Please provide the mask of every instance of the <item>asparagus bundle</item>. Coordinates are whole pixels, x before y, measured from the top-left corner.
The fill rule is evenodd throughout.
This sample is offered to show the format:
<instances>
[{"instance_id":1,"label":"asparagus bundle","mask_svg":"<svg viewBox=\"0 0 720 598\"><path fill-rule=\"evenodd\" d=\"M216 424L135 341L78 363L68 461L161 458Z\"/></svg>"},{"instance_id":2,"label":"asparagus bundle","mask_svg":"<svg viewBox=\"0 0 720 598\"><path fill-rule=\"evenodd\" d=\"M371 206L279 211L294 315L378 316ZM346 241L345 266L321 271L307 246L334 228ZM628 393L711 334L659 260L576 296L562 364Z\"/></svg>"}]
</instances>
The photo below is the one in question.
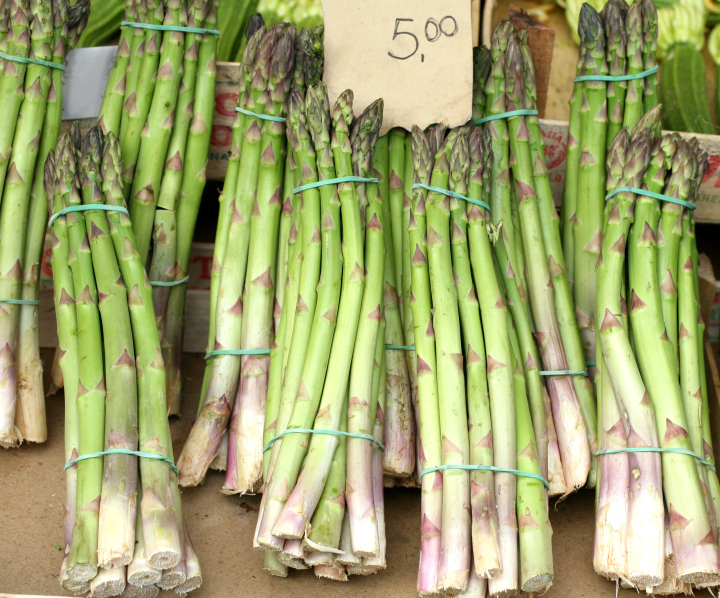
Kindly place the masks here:
<instances>
[{"instance_id":1,"label":"asparagus bundle","mask_svg":"<svg viewBox=\"0 0 720 598\"><path fill-rule=\"evenodd\" d=\"M37 304L39 269L47 221L47 200L44 183L44 165L49 152L56 145L60 129L64 80L62 70L67 52L74 47L86 25L89 14L89 1L83 0L70 7L66 0L5 0L1 6L0 49L7 55L30 60L29 64L4 58L0 59L0 192L2 198L0 214L0 233L3 239L0 255L3 271L0 281L2 305L0 329L4 383L0 406L0 447L15 447L23 441L43 442L47 439L42 371L39 349ZM47 63L55 64L58 68L50 68Z\"/></svg>"},{"instance_id":2,"label":"asparagus bundle","mask_svg":"<svg viewBox=\"0 0 720 598\"><path fill-rule=\"evenodd\" d=\"M490 175L494 158L492 132L472 126L452 130L445 139L436 127L427 135L415 126L412 145L415 179L409 237L414 246L411 281L418 367L419 423L422 463L422 534L418 592L423 595L468 593L478 595L541 591L552 583L553 569L547 491L540 464L526 385L527 368L522 361L513 313L509 311L504 281L496 267L493 249L494 232L488 208L491 198Z\"/></svg>"},{"instance_id":3,"label":"asparagus bundle","mask_svg":"<svg viewBox=\"0 0 720 598\"><path fill-rule=\"evenodd\" d=\"M603 322L599 330L601 441L601 458L594 563L597 572L611 579L620 579L650 593L668 594L720 584L720 562L717 543L718 501L720 490L714 465L704 378L702 327L699 311L699 288L692 204L708 164L707 154L699 150L696 140L685 142L675 133L658 137L660 114L659 105L642 117L631 131L624 127L614 139L608 153L607 202L601 255L597 275L597 322ZM646 192L667 198L662 201Z\"/></svg>"},{"instance_id":4,"label":"asparagus bundle","mask_svg":"<svg viewBox=\"0 0 720 598\"><path fill-rule=\"evenodd\" d=\"M54 283L66 407L66 454L65 555L60 579L62 587L77 594L89 590L95 595L114 596L126 590L126 579L138 594L151 595L153 585L183 594L200 586L201 574L183 516L179 492L172 464L172 448L166 412L164 368L152 304L152 292L136 247L123 196L121 147L114 134L104 135L99 127L93 127L80 145L77 127L62 136L55 151L49 153L45 168L45 188L52 217Z\"/></svg>"},{"instance_id":5,"label":"asparagus bundle","mask_svg":"<svg viewBox=\"0 0 720 598\"><path fill-rule=\"evenodd\" d=\"M145 24L147 28L128 26L123 27L114 64L108 79L98 121L104 133L113 133L120 141L125 170L122 177L124 195L128 203L141 261L147 267L153 290L153 299L164 359L168 365L167 384L168 410L172 415L180 412L180 375L186 287L190 248L206 178L207 157L213 120L216 72L215 57L218 40L216 33L218 0L155 0L139 3L127 0L125 21Z\"/></svg>"},{"instance_id":6,"label":"asparagus bundle","mask_svg":"<svg viewBox=\"0 0 720 598\"><path fill-rule=\"evenodd\" d=\"M589 78L576 81L571 100L567 160L562 212L563 244L567 273L572 289L586 362L595 362L596 263L600 255L604 206L603 185L606 175L606 151L622 126L632 128L644 113L657 105L658 97L656 89L657 11L651 0L640 0L628 6L624 0L610 0L600 14L589 4L584 4L580 12L578 31L581 43L576 76ZM600 76L626 77L622 80L603 81L591 78Z\"/></svg>"}]
</instances>

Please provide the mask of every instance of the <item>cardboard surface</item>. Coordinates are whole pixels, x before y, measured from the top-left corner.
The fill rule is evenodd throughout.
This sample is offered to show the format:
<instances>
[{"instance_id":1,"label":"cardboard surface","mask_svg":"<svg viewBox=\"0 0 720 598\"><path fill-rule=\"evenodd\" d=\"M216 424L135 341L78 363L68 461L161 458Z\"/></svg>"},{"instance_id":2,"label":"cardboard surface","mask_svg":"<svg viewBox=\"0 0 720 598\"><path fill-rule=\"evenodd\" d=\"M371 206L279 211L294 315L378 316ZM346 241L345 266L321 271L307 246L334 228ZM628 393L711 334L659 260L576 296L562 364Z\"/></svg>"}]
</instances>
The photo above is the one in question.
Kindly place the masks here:
<instances>
[{"instance_id":1,"label":"cardboard surface","mask_svg":"<svg viewBox=\"0 0 720 598\"><path fill-rule=\"evenodd\" d=\"M256 521L259 497L229 497L220 493L223 476L213 471L204 486L184 490L183 504L194 545L201 561L204 581L201 589L191 594L193 598L240 596L244 598L363 598L414 597L419 554L420 496L418 490L394 489L386 491L386 516L388 540L388 569L373 577L352 577L348 584L316 579L311 572L292 572L288 579L274 578L262 571L262 553L252 549L251 539ZM57 580L62 553L54 547L62 545L62 503L64 499L63 464L63 408L61 394L47 399L49 438L45 445L24 445L21 449L0 451L0 531L0 594L63 595ZM568 598L614 598L616 585L594 574L591 557L594 520L594 492L583 491L553 505L551 516L554 534L555 583L546 596ZM185 354L183 417L172 421L174 448L177 455L193 422L202 376L203 360L201 356ZM52 351L45 349L41 353L46 365L52 361ZM630 598L638 593L621 589L620 597ZM696 596L710 597L707 592L696 592Z\"/></svg>"}]
</instances>

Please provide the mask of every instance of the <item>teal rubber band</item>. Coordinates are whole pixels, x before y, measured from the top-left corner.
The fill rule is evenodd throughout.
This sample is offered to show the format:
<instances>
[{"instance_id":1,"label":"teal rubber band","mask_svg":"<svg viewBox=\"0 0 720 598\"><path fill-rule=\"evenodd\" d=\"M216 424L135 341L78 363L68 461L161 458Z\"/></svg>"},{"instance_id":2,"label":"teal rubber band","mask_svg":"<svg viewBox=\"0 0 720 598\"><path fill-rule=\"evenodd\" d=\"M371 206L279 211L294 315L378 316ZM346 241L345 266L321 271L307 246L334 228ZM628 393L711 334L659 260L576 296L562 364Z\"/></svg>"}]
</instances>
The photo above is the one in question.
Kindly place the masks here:
<instances>
[{"instance_id":1,"label":"teal rubber band","mask_svg":"<svg viewBox=\"0 0 720 598\"><path fill-rule=\"evenodd\" d=\"M622 186L617 188L605 197L606 201L623 192L628 192L653 198L657 200L676 204L691 210L696 210L697 205L680 199L674 198L669 196L630 186Z\"/></svg>"},{"instance_id":2,"label":"teal rubber band","mask_svg":"<svg viewBox=\"0 0 720 598\"><path fill-rule=\"evenodd\" d=\"M1 51L0 52L0 57L13 62L27 64L37 64L43 66L60 70L65 70L65 65L39 59L23 57L13 56Z\"/></svg>"},{"instance_id":3,"label":"teal rubber band","mask_svg":"<svg viewBox=\"0 0 720 598\"><path fill-rule=\"evenodd\" d=\"M421 479L426 474L437 471L454 470L452 469L473 471L478 470L512 474L516 476L526 477L540 481L549 491L550 487L549 482L541 475L514 469L499 468L499 467L483 465L454 465L450 464L422 470L420 474Z\"/></svg>"},{"instance_id":4,"label":"teal rubber band","mask_svg":"<svg viewBox=\"0 0 720 598\"><path fill-rule=\"evenodd\" d=\"M207 34L216 35L220 35L220 31L215 29L198 28L178 26L162 25L125 21L121 21L121 27L129 26L130 27L150 30L165 31L177 31L187 33Z\"/></svg>"},{"instance_id":5,"label":"teal rubber band","mask_svg":"<svg viewBox=\"0 0 720 598\"><path fill-rule=\"evenodd\" d=\"M53 224L59 217L72 212L80 212L96 210L111 212L119 212L123 213L129 217L129 212L125 207L119 206L110 206L102 204L90 204L84 205L70 206L62 209L58 212L50 217L48 224L48 228L52 228Z\"/></svg>"},{"instance_id":6,"label":"teal rubber band","mask_svg":"<svg viewBox=\"0 0 720 598\"><path fill-rule=\"evenodd\" d=\"M371 178L356 176L345 176L336 178L328 179L311 183L297 187L292 190L292 194L298 194L303 192L303 191L328 185L332 185L347 182L372 183L378 183L379 179L372 177Z\"/></svg>"},{"instance_id":7,"label":"teal rubber band","mask_svg":"<svg viewBox=\"0 0 720 598\"><path fill-rule=\"evenodd\" d=\"M232 355L236 356L249 355L269 355L271 351L268 349L241 349L237 350L229 349L223 350L215 350L210 352L205 355L205 360L209 359L212 357L222 355Z\"/></svg>"},{"instance_id":8,"label":"teal rubber band","mask_svg":"<svg viewBox=\"0 0 720 598\"><path fill-rule=\"evenodd\" d=\"M360 433L352 433L334 430L318 430L302 428L291 428L293 429L288 429L271 439L263 448L263 453L270 449L273 443L280 438L286 435L300 433L304 433L335 436L345 436L345 437L362 439L371 441L380 447L380 449L384 451L384 445L372 435Z\"/></svg>"},{"instance_id":9,"label":"teal rubber band","mask_svg":"<svg viewBox=\"0 0 720 598\"><path fill-rule=\"evenodd\" d=\"M596 366L596 362L592 361L593 362L586 362L586 366L588 367L592 367Z\"/></svg>"},{"instance_id":10,"label":"teal rubber band","mask_svg":"<svg viewBox=\"0 0 720 598\"><path fill-rule=\"evenodd\" d=\"M32 305L36 306L41 304L39 300L32 300L10 299L0 299L0 303L3 303L17 305Z\"/></svg>"},{"instance_id":11,"label":"teal rubber band","mask_svg":"<svg viewBox=\"0 0 720 598\"><path fill-rule=\"evenodd\" d=\"M420 188L433 192L436 192L451 197L477 205L489 211L490 211L490 206L486 203L480 200L472 199L448 190L442 189L442 188L430 185L425 185L421 183L416 183L412 185L412 190Z\"/></svg>"},{"instance_id":12,"label":"teal rubber band","mask_svg":"<svg viewBox=\"0 0 720 598\"><path fill-rule=\"evenodd\" d=\"M585 75L576 77L572 80L577 83L587 81L604 81L608 82L621 81L630 81L645 78L658 72L659 68L660 67L656 66L637 74L613 76L609 75Z\"/></svg>"},{"instance_id":13,"label":"teal rubber band","mask_svg":"<svg viewBox=\"0 0 720 598\"><path fill-rule=\"evenodd\" d=\"M386 344L385 347L386 350L396 350L415 351L415 346L409 345L398 345Z\"/></svg>"},{"instance_id":14,"label":"teal rubber band","mask_svg":"<svg viewBox=\"0 0 720 598\"><path fill-rule=\"evenodd\" d=\"M473 124L479 125L488 122L495 120L504 119L516 116L521 116L525 115L530 116L538 116L539 114L538 110L528 109L520 109L516 110L488 116L473 121Z\"/></svg>"},{"instance_id":15,"label":"teal rubber band","mask_svg":"<svg viewBox=\"0 0 720 598\"><path fill-rule=\"evenodd\" d=\"M264 120L276 122L286 122L286 118L269 115L262 114L251 111L240 107L236 107L234 111L247 115Z\"/></svg>"},{"instance_id":16,"label":"teal rubber band","mask_svg":"<svg viewBox=\"0 0 720 598\"><path fill-rule=\"evenodd\" d=\"M643 452L647 452L670 453L687 455L692 457L716 473L716 467L704 459L700 457L690 450L678 448L643 447L627 447L629 448L600 450L595 453L599 456L602 455L622 453Z\"/></svg>"},{"instance_id":17,"label":"teal rubber band","mask_svg":"<svg viewBox=\"0 0 720 598\"><path fill-rule=\"evenodd\" d=\"M540 376L571 376L578 375L582 376L589 377L588 371L559 370L556 371L551 370L547 371L539 371Z\"/></svg>"},{"instance_id":18,"label":"teal rubber band","mask_svg":"<svg viewBox=\"0 0 720 598\"><path fill-rule=\"evenodd\" d=\"M64 471L73 465L81 461L106 455L115 454L125 454L137 456L137 457L153 459L167 462L177 477L178 473L177 467L169 457L140 451L134 451L127 449L111 449L109 450L89 453L82 455L77 458L66 463L64 467Z\"/></svg>"},{"instance_id":19,"label":"teal rubber band","mask_svg":"<svg viewBox=\"0 0 720 598\"><path fill-rule=\"evenodd\" d=\"M150 281L150 285L154 287L172 287L182 285L188 282L190 277L186 275L186 277L180 280L172 281Z\"/></svg>"}]
</instances>

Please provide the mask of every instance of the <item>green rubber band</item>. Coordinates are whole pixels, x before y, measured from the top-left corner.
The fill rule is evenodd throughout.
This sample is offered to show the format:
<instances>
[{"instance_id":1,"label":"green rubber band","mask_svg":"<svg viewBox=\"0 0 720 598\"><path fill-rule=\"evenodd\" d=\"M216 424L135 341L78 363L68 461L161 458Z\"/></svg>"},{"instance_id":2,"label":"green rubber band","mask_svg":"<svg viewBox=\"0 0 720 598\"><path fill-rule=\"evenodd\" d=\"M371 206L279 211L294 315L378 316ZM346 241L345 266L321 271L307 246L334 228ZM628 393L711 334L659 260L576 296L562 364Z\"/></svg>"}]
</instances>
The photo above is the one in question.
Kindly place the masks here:
<instances>
[{"instance_id":1,"label":"green rubber band","mask_svg":"<svg viewBox=\"0 0 720 598\"><path fill-rule=\"evenodd\" d=\"M479 119L473 120L473 124L479 125L490 121L508 118L516 116L521 116L525 115L530 116L538 116L539 114L538 110L526 109L520 109L516 110L488 116Z\"/></svg>"},{"instance_id":2,"label":"green rubber band","mask_svg":"<svg viewBox=\"0 0 720 598\"><path fill-rule=\"evenodd\" d=\"M240 107L236 107L235 111L246 115L265 120L276 122L286 122L286 118L269 115L262 114L251 111Z\"/></svg>"},{"instance_id":3,"label":"green rubber band","mask_svg":"<svg viewBox=\"0 0 720 598\"><path fill-rule=\"evenodd\" d=\"M65 65L63 64L32 58L13 56L1 51L0 52L0 57L13 62L25 64L37 64L43 66L60 70L65 70Z\"/></svg>"},{"instance_id":4,"label":"green rubber band","mask_svg":"<svg viewBox=\"0 0 720 598\"><path fill-rule=\"evenodd\" d=\"M175 31L187 33L208 34L220 36L220 30L212 29L179 26L163 25L159 25L144 23L125 21L121 21L121 27L129 27L142 29L162 31Z\"/></svg>"},{"instance_id":5,"label":"green rubber band","mask_svg":"<svg viewBox=\"0 0 720 598\"><path fill-rule=\"evenodd\" d=\"M32 305L36 306L41 304L39 300L32 300L10 299L0 299L0 303L3 303L17 305Z\"/></svg>"},{"instance_id":6,"label":"green rubber band","mask_svg":"<svg viewBox=\"0 0 720 598\"><path fill-rule=\"evenodd\" d=\"M593 362L586 362L586 366L588 367L592 367L596 366L596 362L592 361Z\"/></svg>"},{"instance_id":7,"label":"green rubber band","mask_svg":"<svg viewBox=\"0 0 720 598\"><path fill-rule=\"evenodd\" d=\"M214 356L225 355L243 356L244 355L269 355L271 351L270 349L241 349L237 350L229 349L222 350L215 350L210 352L205 355L205 360L207 360Z\"/></svg>"},{"instance_id":8,"label":"green rubber band","mask_svg":"<svg viewBox=\"0 0 720 598\"><path fill-rule=\"evenodd\" d=\"M589 377L588 371L559 370L549 370L547 371L539 371L539 375L544 376L573 376L578 375L582 376Z\"/></svg>"},{"instance_id":9,"label":"green rubber band","mask_svg":"<svg viewBox=\"0 0 720 598\"><path fill-rule=\"evenodd\" d=\"M328 179L311 183L297 187L292 190L292 194L298 194L303 192L303 191L328 185L332 185L347 182L372 183L378 183L379 179L372 177L371 178L356 176L345 176L336 178Z\"/></svg>"},{"instance_id":10,"label":"green rubber band","mask_svg":"<svg viewBox=\"0 0 720 598\"><path fill-rule=\"evenodd\" d=\"M412 185L412 190L420 188L425 189L429 191L438 193L464 201L477 205L489 211L490 211L490 206L486 203L480 200L475 200L446 189L430 185L425 185L421 183L416 183Z\"/></svg>"},{"instance_id":11,"label":"green rubber band","mask_svg":"<svg viewBox=\"0 0 720 598\"><path fill-rule=\"evenodd\" d=\"M630 81L645 78L658 72L659 68L660 67L656 66L637 74L631 75L630 74L626 75L613 76L609 75L585 75L576 77L572 80L576 83L587 81L604 81L608 82L621 81Z\"/></svg>"},{"instance_id":12,"label":"green rubber band","mask_svg":"<svg viewBox=\"0 0 720 598\"><path fill-rule=\"evenodd\" d=\"M186 277L180 280L172 281L150 281L149 284L154 287L172 287L182 285L188 282L190 277L186 275Z\"/></svg>"},{"instance_id":13,"label":"green rubber band","mask_svg":"<svg viewBox=\"0 0 720 598\"><path fill-rule=\"evenodd\" d=\"M52 215L48 223L48 227L52 228L53 224L59 217L72 212L80 212L96 210L111 212L119 212L123 213L129 217L129 212L125 207L119 206L110 206L102 204L90 204L84 205L70 206L62 209L57 213Z\"/></svg>"},{"instance_id":14,"label":"green rubber band","mask_svg":"<svg viewBox=\"0 0 720 598\"><path fill-rule=\"evenodd\" d=\"M124 454L133 455L138 457L164 461L168 463L177 477L178 471L174 463L169 457L140 451L134 451L127 449L111 449L109 450L89 453L82 455L77 458L66 463L64 467L64 471L73 465L81 461L106 455L115 454Z\"/></svg>"},{"instance_id":15,"label":"green rubber band","mask_svg":"<svg viewBox=\"0 0 720 598\"><path fill-rule=\"evenodd\" d=\"M651 191L629 186L622 186L617 188L605 197L606 201L623 192L628 192L653 198L657 200L676 204L691 210L695 210L698 205L686 201L665 195L652 192Z\"/></svg>"},{"instance_id":16,"label":"green rubber band","mask_svg":"<svg viewBox=\"0 0 720 598\"><path fill-rule=\"evenodd\" d=\"M380 447L380 449L384 451L384 445L372 435L360 433L353 433L334 430L318 430L302 428L291 428L293 429L288 429L271 439L263 448L263 453L270 449L273 443L280 438L286 435L298 433L304 433L335 436L345 436L351 438L357 438L371 441Z\"/></svg>"},{"instance_id":17,"label":"green rubber band","mask_svg":"<svg viewBox=\"0 0 720 598\"><path fill-rule=\"evenodd\" d=\"M716 467L704 459L700 457L690 450L678 448L643 447L628 447L628 448L600 450L595 453L599 456L610 454L640 452L652 452L681 454L690 456L706 466L714 472L716 472Z\"/></svg>"},{"instance_id":18,"label":"green rubber band","mask_svg":"<svg viewBox=\"0 0 720 598\"><path fill-rule=\"evenodd\" d=\"M509 473L517 476L526 477L540 481L549 491L550 487L549 482L541 475L514 469L499 468L499 467L483 465L455 465L450 464L426 469L421 471L420 475L421 479L425 475L437 471L454 470L452 469L473 471L477 470L490 471L502 473Z\"/></svg>"},{"instance_id":19,"label":"green rubber band","mask_svg":"<svg viewBox=\"0 0 720 598\"><path fill-rule=\"evenodd\" d=\"M398 345L386 344L385 347L386 350L396 350L415 351L415 346L411 345Z\"/></svg>"}]
</instances>

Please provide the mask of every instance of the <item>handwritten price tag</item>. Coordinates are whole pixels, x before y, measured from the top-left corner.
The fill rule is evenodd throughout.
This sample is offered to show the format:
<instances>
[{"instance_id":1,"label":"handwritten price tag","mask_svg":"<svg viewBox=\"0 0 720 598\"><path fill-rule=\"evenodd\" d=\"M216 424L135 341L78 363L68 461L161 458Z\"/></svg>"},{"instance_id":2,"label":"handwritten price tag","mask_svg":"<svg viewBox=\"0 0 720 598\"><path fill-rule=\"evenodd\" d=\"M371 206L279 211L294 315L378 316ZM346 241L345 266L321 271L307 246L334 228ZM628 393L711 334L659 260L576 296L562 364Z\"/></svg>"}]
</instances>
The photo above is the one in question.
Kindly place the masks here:
<instances>
[{"instance_id":1,"label":"handwritten price tag","mask_svg":"<svg viewBox=\"0 0 720 598\"><path fill-rule=\"evenodd\" d=\"M325 65L324 78L333 99L348 87L354 91L356 115L380 96L384 99L383 133L398 125L408 129L414 124L422 128L444 120L450 127L464 124L471 117L472 87L472 60L473 30L471 22L471 3L466 0L412 0L322 0L325 26Z\"/></svg>"}]
</instances>

